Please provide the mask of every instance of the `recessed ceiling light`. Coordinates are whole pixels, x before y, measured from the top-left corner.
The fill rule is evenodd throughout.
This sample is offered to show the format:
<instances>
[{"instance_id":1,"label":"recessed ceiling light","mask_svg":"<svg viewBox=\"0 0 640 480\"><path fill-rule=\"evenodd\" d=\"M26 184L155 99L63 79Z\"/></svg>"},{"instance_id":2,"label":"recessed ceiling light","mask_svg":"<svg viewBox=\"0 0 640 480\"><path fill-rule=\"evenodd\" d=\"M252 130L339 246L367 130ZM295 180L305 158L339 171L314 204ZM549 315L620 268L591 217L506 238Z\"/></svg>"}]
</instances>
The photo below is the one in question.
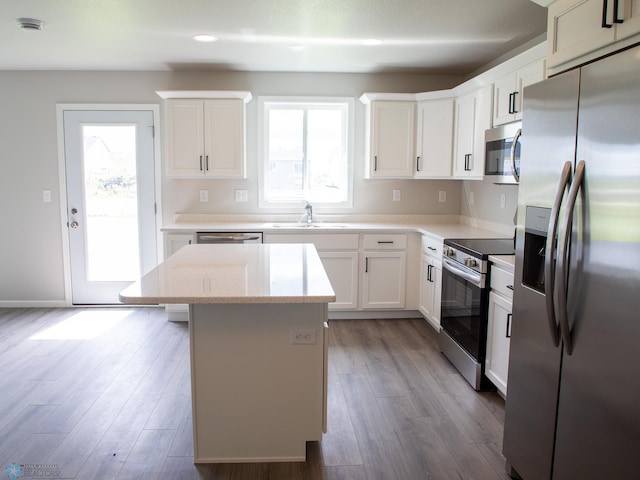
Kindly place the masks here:
<instances>
[{"instance_id":1,"label":"recessed ceiling light","mask_svg":"<svg viewBox=\"0 0 640 480\"><path fill-rule=\"evenodd\" d=\"M213 42L217 41L217 37L214 36L209 34L197 34L192 37L195 41L202 42Z\"/></svg>"},{"instance_id":2,"label":"recessed ceiling light","mask_svg":"<svg viewBox=\"0 0 640 480\"><path fill-rule=\"evenodd\" d=\"M43 26L44 26L44 22L40 20L31 18L18 18L17 20L18 26L22 29L26 31L37 31L42 30Z\"/></svg>"},{"instance_id":3,"label":"recessed ceiling light","mask_svg":"<svg viewBox=\"0 0 640 480\"><path fill-rule=\"evenodd\" d=\"M375 39L371 38L373 39L366 39L362 41L363 46L364 45L371 46L377 46L382 44L383 42L379 39Z\"/></svg>"}]
</instances>

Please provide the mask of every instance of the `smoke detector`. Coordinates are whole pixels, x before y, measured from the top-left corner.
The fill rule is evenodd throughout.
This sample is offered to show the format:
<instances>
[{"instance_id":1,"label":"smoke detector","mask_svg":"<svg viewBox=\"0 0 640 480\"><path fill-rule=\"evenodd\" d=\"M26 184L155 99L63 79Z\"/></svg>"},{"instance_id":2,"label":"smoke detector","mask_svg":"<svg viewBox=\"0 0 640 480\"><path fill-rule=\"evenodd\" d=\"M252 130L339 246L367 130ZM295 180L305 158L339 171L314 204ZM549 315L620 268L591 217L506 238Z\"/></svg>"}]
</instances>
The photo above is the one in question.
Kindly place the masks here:
<instances>
[{"instance_id":1,"label":"smoke detector","mask_svg":"<svg viewBox=\"0 0 640 480\"><path fill-rule=\"evenodd\" d=\"M22 29L26 31L37 31L42 30L43 26L44 26L44 22L40 20L31 18L18 18L17 20L18 26Z\"/></svg>"}]
</instances>

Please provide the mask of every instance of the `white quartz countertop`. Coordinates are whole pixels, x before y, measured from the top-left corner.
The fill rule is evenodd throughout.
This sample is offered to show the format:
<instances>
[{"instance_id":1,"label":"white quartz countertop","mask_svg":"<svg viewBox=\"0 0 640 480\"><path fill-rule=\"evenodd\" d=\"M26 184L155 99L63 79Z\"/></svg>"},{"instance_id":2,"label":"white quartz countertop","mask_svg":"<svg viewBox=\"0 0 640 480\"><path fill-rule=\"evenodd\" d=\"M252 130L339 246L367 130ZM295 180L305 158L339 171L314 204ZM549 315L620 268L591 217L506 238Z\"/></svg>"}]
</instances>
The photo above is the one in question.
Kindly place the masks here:
<instances>
[{"instance_id":1,"label":"white quartz countertop","mask_svg":"<svg viewBox=\"0 0 640 480\"><path fill-rule=\"evenodd\" d=\"M242 220L240 215L234 218L212 215L196 215L180 214L174 223L165 225L161 230L166 233L182 233L202 231L217 232L263 232L268 234L285 233L363 233L377 231L393 231L401 233L415 232L421 234L431 235L440 239L469 238L497 238L512 237L514 228L496 224L480 225L474 225L458 222L458 218L448 218L440 219L433 216L382 216L371 218L365 217L326 219L309 227L294 221L266 221Z\"/></svg>"},{"instance_id":2,"label":"white quartz countertop","mask_svg":"<svg viewBox=\"0 0 640 480\"><path fill-rule=\"evenodd\" d=\"M120 300L126 304L143 304L262 303L327 303L335 301L335 294L313 244L239 244L233 245L201 244L185 246L120 294Z\"/></svg>"},{"instance_id":3,"label":"white quartz countertop","mask_svg":"<svg viewBox=\"0 0 640 480\"><path fill-rule=\"evenodd\" d=\"M515 255L489 255L489 261L495 265L509 271L513 272L515 267Z\"/></svg>"}]
</instances>

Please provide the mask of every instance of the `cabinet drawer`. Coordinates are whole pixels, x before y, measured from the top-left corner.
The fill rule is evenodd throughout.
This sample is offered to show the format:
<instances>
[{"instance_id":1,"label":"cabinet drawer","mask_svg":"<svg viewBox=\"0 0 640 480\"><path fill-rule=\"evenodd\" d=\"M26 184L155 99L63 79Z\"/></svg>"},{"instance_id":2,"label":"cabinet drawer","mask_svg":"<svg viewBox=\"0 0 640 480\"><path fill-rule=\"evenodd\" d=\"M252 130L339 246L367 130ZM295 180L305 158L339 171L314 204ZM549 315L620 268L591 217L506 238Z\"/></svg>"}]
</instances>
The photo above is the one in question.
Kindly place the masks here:
<instances>
[{"instance_id":1,"label":"cabinet drawer","mask_svg":"<svg viewBox=\"0 0 640 480\"><path fill-rule=\"evenodd\" d=\"M267 234L265 237L265 243L313 243L317 250L358 250L358 234Z\"/></svg>"},{"instance_id":2,"label":"cabinet drawer","mask_svg":"<svg viewBox=\"0 0 640 480\"><path fill-rule=\"evenodd\" d=\"M426 235L422 234L422 253L426 255L440 259L442 256L443 244L443 240Z\"/></svg>"},{"instance_id":3,"label":"cabinet drawer","mask_svg":"<svg viewBox=\"0 0 640 480\"><path fill-rule=\"evenodd\" d=\"M493 266L491 268L491 278L490 283L491 289L511 300L513 295L514 275L512 272Z\"/></svg>"},{"instance_id":4,"label":"cabinet drawer","mask_svg":"<svg viewBox=\"0 0 640 480\"><path fill-rule=\"evenodd\" d=\"M407 237L403 234L365 234L363 237L363 248L366 250L402 250L406 249L407 243Z\"/></svg>"}]
</instances>

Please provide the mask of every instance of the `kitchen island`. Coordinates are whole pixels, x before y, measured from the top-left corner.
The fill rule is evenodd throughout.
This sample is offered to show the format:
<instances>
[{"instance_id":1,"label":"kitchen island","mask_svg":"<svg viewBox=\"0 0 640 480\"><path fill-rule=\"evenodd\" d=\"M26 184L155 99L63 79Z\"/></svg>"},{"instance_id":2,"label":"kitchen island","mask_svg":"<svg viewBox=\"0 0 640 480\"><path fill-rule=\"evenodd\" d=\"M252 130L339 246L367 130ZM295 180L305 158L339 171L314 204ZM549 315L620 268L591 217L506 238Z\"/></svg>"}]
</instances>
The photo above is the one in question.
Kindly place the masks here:
<instances>
[{"instance_id":1,"label":"kitchen island","mask_svg":"<svg viewBox=\"0 0 640 480\"><path fill-rule=\"evenodd\" d=\"M314 246L310 244L244 244L240 245L190 245L181 249L122 293L119 297L124 304L189 304L189 322L194 450L194 463L297 461L305 461L307 441L319 441L326 430L327 351L328 341L327 329L328 303L335 300L335 295Z\"/></svg>"}]
</instances>

